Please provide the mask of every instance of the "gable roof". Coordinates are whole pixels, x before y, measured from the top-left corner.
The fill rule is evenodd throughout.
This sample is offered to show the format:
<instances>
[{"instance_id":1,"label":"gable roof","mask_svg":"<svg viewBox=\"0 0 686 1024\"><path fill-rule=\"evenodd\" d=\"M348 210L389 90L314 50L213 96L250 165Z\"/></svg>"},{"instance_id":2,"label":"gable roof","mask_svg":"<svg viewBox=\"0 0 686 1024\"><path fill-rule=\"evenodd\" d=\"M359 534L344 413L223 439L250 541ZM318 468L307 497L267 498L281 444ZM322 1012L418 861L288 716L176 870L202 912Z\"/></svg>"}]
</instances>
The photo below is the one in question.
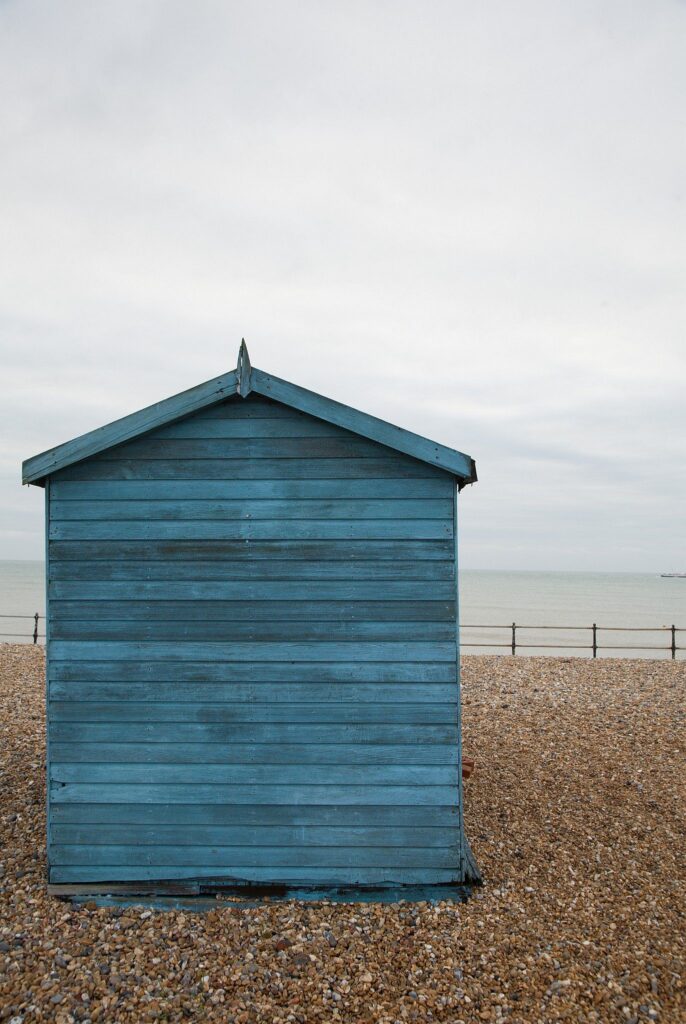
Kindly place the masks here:
<instances>
[{"instance_id":1,"label":"gable roof","mask_svg":"<svg viewBox=\"0 0 686 1024\"><path fill-rule=\"evenodd\" d=\"M142 435L233 396L245 397L252 392L277 401L442 469L456 477L460 488L477 480L476 465L471 457L404 429L288 382L251 366L245 341L241 345L236 369L87 433L28 459L23 464L23 483L43 485L46 477L59 470Z\"/></svg>"}]
</instances>

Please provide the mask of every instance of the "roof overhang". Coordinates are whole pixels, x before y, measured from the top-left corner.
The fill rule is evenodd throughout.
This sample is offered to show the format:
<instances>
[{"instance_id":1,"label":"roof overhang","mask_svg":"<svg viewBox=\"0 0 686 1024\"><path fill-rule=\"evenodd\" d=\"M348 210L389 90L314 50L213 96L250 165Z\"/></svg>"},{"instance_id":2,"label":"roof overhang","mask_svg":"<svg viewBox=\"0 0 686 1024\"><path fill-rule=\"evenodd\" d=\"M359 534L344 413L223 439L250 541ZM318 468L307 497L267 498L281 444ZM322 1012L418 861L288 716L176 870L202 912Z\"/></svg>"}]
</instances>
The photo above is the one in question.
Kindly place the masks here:
<instances>
[{"instance_id":1,"label":"roof overhang","mask_svg":"<svg viewBox=\"0 0 686 1024\"><path fill-rule=\"evenodd\" d=\"M23 483L42 485L52 473L79 462L231 397L244 398L253 393L267 397L437 467L455 476L459 488L477 481L475 461L469 456L368 414L310 391L251 366L246 345L242 342L235 370L103 426L26 460L23 464Z\"/></svg>"}]
</instances>

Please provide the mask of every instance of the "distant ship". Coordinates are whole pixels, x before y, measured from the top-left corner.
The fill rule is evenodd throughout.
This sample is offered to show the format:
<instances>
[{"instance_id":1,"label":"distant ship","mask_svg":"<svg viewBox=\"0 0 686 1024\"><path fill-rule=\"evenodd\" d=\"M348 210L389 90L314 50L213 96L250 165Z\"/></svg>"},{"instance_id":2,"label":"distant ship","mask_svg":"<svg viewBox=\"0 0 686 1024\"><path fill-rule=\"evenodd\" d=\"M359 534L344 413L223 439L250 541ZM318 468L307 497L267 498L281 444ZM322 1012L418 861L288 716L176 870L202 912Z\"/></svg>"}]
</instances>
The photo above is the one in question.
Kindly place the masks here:
<instances>
[{"instance_id":1,"label":"distant ship","mask_svg":"<svg viewBox=\"0 0 686 1024\"><path fill-rule=\"evenodd\" d=\"M662 573L660 574L662 578L686 578L686 572L682 573Z\"/></svg>"}]
</instances>

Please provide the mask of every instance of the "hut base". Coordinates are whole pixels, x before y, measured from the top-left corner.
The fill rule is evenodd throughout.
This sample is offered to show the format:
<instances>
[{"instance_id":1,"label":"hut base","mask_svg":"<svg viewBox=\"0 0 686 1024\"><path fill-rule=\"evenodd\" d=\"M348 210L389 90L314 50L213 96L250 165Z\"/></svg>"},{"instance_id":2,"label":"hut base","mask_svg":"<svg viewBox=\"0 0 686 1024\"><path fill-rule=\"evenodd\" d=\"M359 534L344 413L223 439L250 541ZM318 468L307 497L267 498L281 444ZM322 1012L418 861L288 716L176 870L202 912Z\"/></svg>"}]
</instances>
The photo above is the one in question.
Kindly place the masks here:
<instances>
[{"instance_id":1,"label":"hut base","mask_svg":"<svg viewBox=\"0 0 686 1024\"><path fill-rule=\"evenodd\" d=\"M290 900L353 903L437 902L446 900L465 903L471 893L472 884L481 880L474 863L469 880L462 884L454 883L384 886L345 885L328 887L278 884L253 884L229 885L225 880L165 881L133 883L49 884L47 894L81 904L94 901L98 906L130 905L143 903L163 909L172 909L183 905L199 911L218 908L225 904L256 905L265 900L272 902Z\"/></svg>"}]
</instances>

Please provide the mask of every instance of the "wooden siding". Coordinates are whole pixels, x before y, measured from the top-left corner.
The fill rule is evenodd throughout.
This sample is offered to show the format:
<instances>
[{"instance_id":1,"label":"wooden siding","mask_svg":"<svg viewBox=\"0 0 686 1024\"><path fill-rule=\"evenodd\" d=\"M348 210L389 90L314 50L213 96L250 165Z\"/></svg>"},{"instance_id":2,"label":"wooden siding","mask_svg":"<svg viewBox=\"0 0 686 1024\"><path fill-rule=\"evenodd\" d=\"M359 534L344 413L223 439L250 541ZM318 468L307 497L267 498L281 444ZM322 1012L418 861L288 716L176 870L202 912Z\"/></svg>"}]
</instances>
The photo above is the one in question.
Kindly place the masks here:
<instances>
[{"instance_id":1,"label":"wooden siding","mask_svg":"<svg viewBox=\"0 0 686 1024\"><path fill-rule=\"evenodd\" d=\"M254 395L222 402L53 474L49 489L49 879L56 883L195 878L282 882L396 884L459 881L462 862L454 541L455 480L447 472L278 403Z\"/></svg>"}]
</instances>

